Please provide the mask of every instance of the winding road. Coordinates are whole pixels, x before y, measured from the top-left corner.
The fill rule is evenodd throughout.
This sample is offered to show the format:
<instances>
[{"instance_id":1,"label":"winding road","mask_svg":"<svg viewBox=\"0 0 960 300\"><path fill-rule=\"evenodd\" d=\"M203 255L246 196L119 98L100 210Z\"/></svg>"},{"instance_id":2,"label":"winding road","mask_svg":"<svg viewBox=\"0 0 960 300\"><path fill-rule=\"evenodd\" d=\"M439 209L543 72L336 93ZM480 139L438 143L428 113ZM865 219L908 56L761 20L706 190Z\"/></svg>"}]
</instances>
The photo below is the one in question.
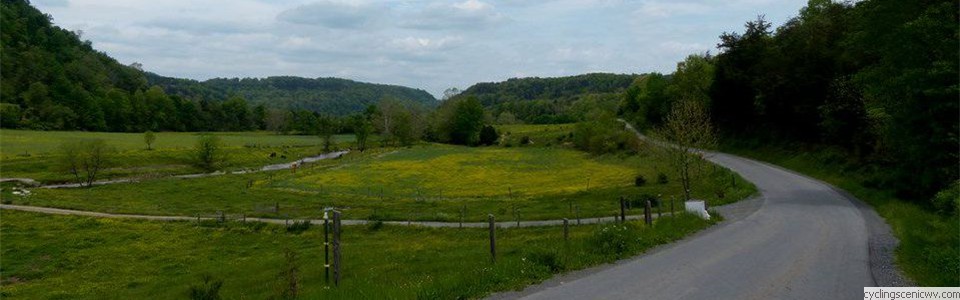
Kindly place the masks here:
<instances>
[{"instance_id":1,"label":"winding road","mask_svg":"<svg viewBox=\"0 0 960 300\"><path fill-rule=\"evenodd\" d=\"M675 243L657 248L641 256L606 265L559 276L520 291L494 294L493 299L855 299L861 297L864 286L889 286L910 285L895 268L892 253L897 244L888 226L870 207L842 191L822 182L775 166L728 154L704 152L706 159L736 172L757 186L760 196L717 209L727 219L719 225ZM166 220L194 219L196 217L120 215L0 204L0 208L60 214L75 214L105 217L127 217ZM452 227L460 224L435 222L384 222L437 227ZM521 222L520 226L536 226L555 225L559 221ZM283 223L283 220L247 218L264 222ZM464 223L463 227L481 227L487 223ZM514 222L500 222L497 226L513 226ZM344 223L363 224L364 220L352 220Z\"/></svg>"},{"instance_id":2,"label":"winding road","mask_svg":"<svg viewBox=\"0 0 960 300\"><path fill-rule=\"evenodd\" d=\"M733 214L724 224L679 242L655 250L645 255L605 266L557 277L521 291L493 295L499 299L815 299L859 299L865 286L888 286L905 284L892 264L892 250L896 245L887 225L866 205L827 184L778 167L748 159L721 153L704 153L707 159L736 172L757 186L762 196L740 204L752 208L739 215Z\"/></svg>"}]
</instances>

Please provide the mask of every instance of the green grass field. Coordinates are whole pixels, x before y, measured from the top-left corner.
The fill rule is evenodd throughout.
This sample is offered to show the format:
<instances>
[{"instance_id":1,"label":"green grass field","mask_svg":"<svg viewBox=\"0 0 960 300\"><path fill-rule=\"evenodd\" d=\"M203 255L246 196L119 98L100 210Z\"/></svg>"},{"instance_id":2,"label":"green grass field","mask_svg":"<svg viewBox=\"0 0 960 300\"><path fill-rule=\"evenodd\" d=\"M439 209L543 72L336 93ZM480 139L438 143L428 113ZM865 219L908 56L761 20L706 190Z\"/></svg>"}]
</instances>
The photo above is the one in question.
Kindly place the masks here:
<instances>
[{"instance_id":1,"label":"green grass field","mask_svg":"<svg viewBox=\"0 0 960 300\"><path fill-rule=\"evenodd\" d=\"M364 298L387 299L449 299L481 297L491 292L515 289L549 278L553 274L584 268L640 253L656 245L671 242L712 224L688 215L657 220L651 228L635 223L571 227L570 240L564 242L561 227L498 229L498 261L492 265L489 254L486 229L436 229L390 226L347 226L343 232L343 281L339 287L330 287L323 279L322 227L315 226L300 234L290 233L282 226L259 223L162 222L45 215L2 210L2 278L0 284L0 297L15 299L180 299L188 297L188 289L205 274L225 280L220 293L226 299L278 299L279 291L286 286L280 274L286 264L285 253L289 250L297 254L300 299L353 299Z\"/></svg>"},{"instance_id":2,"label":"green grass field","mask_svg":"<svg viewBox=\"0 0 960 300\"><path fill-rule=\"evenodd\" d=\"M322 207L334 206L343 210L346 218L358 219L458 221L464 208L466 221L484 221L487 214L494 214L503 220L529 220L575 218L578 213L583 218L615 215L619 209L618 198L624 196L633 199L642 194L670 196L679 195L680 185L674 181L664 184L655 183L657 170L667 170L654 157L646 155L614 155L595 157L579 151L555 147L469 147L430 144L406 148L388 148L350 153L342 158L309 164L295 173L289 170L188 179L169 178L149 180L134 184L116 184L83 189L34 189L30 198L11 196L8 189L3 195L8 203L121 213L176 215L212 214L217 211L252 216L280 218L319 218ZM697 182L695 195L716 205L741 199L754 193L755 189L749 184L731 185L729 171L719 168ZM640 173L650 182L641 187L634 187L634 179ZM717 198L716 190L724 190L724 198ZM280 212L272 211L276 204L280 206Z\"/></svg>"},{"instance_id":3,"label":"green grass field","mask_svg":"<svg viewBox=\"0 0 960 300\"><path fill-rule=\"evenodd\" d=\"M900 245L896 251L898 266L911 278L922 286L960 286L960 219L956 216L950 217L937 214L932 211L917 204L898 199L891 192L865 186L866 176L841 163L837 163L838 159L822 149L804 149L800 147L787 147L729 144L722 150L772 163L816 178L832 184L851 193L859 199L871 205L890 225L894 233L900 240Z\"/></svg>"},{"instance_id":4,"label":"green grass field","mask_svg":"<svg viewBox=\"0 0 960 300\"><path fill-rule=\"evenodd\" d=\"M103 139L114 151L110 158L110 163L101 178L135 177L198 173L203 171L192 166L192 150L200 133L188 132L157 132L153 150L147 150L141 133L66 132L62 131L32 131L3 129L0 133L0 176L33 178L42 182L65 182L72 178L57 167L58 148L64 143L86 139ZM226 169L239 169L292 161L305 156L317 155L322 151L320 138L313 136L279 135L267 132L218 132L213 134L220 137L228 157ZM338 135L335 139L339 147L348 147L354 140L354 135Z\"/></svg>"}]
</instances>

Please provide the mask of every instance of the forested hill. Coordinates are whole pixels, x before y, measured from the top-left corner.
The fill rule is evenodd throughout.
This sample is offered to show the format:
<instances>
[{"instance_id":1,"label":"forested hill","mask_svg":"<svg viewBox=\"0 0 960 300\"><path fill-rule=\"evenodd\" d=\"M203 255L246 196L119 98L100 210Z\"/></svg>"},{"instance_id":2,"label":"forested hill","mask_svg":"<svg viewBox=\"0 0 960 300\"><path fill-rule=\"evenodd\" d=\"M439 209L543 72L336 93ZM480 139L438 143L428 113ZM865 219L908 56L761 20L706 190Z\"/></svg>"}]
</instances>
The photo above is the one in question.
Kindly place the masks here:
<instances>
[{"instance_id":1,"label":"forested hill","mask_svg":"<svg viewBox=\"0 0 960 300\"><path fill-rule=\"evenodd\" d=\"M511 114L520 120L529 123L560 123L574 121L577 117L571 107L578 101L590 97L599 97L612 96L621 92L642 75L627 74L592 73L574 76L549 78L532 77L528 78L514 78L501 82L474 84L455 97L475 97L496 115L507 113Z\"/></svg>"},{"instance_id":2,"label":"forested hill","mask_svg":"<svg viewBox=\"0 0 960 300\"><path fill-rule=\"evenodd\" d=\"M54 25L50 17L23 0L1 0L0 6L0 118L2 128L21 128L46 130L135 131L210 131L264 129L264 120L269 108L296 110L304 109L319 114L342 115L358 112L383 99L393 99L402 102L415 102L430 106L436 104L435 98L424 91L404 87L365 83L333 78L311 79L291 77L274 77L263 79L216 79L200 82L193 80L166 77L143 72L138 65L126 66L96 49L78 34Z\"/></svg>"},{"instance_id":3,"label":"forested hill","mask_svg":"<svg viewBox=\"0 0 960 300\"><path fill-rule=\"evenodd\" d=\"M269 108L292 109L301 109L335 115L345 115L362 111L368 106L377 103L383 99L391 98L403 102L410 102L430 107L438 105L436 99L430 94L423 90L400 86L367 83L337 78L318 78L314 79L289 76L279 76L263 78L216 78L200 82L196 81L164 77L151 74L148 78L149 84L162 86L168 94L179 95L185 97L216 97L223 98L227 95L236 95L244 98L252 105L264 105Z\"/></svg>"},{"instance_id":4,"label":"forested hill","mask_svg":"<svg viewBox=\"0 0 960 300\"><path fill-rule=\"evenodd\" d=\"M108 130L107 119L108 94L128 96L137 91L147 89L146 80L141 72L135 68L122 65L105 54L94 50L89 42L83 42L77 34L52 25L50 17L40 12L25 1L3 0L0 9L0 41L0 100L5 103L0 104L3 114L0 118L3 127L27 127L41 129L71 129Z\"/></svg>"}]
</instances>

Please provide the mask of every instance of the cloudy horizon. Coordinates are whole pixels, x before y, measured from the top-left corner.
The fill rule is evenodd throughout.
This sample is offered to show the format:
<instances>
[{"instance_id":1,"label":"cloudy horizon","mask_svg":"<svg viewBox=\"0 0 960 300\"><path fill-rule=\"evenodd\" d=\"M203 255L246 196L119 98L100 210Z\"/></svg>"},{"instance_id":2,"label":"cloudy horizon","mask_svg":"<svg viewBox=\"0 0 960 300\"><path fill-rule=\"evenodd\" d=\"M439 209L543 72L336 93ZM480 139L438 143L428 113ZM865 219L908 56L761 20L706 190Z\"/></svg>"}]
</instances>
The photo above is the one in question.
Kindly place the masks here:
<instances>
[{"instance_id":1,"label":"cloudy horizon","mask_svg":"<svg viewBox=\"0 0 960 300\"><path fill-rule=\"evenodd\" d=\"M719 35L723 32L742 32L744 23L762 14L777 27L796 14L806 2L781 0L681 1L652 0L644 1L588 0L524 1L520 0L410 1L291 0L279 1L241 0L210 0L201 5L185 0L158 1L48 0L32 1L41 11L52 16L56 25L82 34L82 39L91 41L96 49L106 53L124 64L141 63L145 70L167 76L203 80L219 77L266 77L270 76L337 77L366 82L401 85L425 90L438 97L449 87L464 89L477 82L501 81L515 77L556 77L594 72L623 73L671 72L679 61L689 54L708 51L715 53Z\"/></svg>"}]
</instances>

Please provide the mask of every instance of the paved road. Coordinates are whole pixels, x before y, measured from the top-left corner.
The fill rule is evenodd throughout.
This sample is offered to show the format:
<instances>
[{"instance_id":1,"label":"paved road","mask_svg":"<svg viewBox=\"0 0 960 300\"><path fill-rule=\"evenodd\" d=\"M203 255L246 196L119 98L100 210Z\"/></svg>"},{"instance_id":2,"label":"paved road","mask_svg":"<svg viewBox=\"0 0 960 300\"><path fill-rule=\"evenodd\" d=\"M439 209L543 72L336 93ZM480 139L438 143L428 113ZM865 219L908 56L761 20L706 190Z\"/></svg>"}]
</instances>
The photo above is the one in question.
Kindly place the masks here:
<instances>
[{"instance_id":1,"label":"paved road","mask_svg":"<svg viewBox=\"0 0 960 300\"><path fill-rule=\"evenodd\" d=\"M162 221L190 221L197 220L198 216L152 215L126 214L119 214L55 208L48 207L0 204L0 209L24 211L51 214L86 216L108 218L140 219ZM489 222L462 222L412 221L383 221L384 224L394 225L454 228L458 227L473 228L483 228L489 226ZM538 220L517 222L513 221L502 221L496 222L496 226L501 228L524 227L555 226L562 225L564 220ZM584 218L580 220L567 220L572 227L578 223L583 224L607 223L617 221L617 216L606 217ZM289 219L291 220L268 218L242 217L242 221L254 221L278 224L283 224L304 219ZM367 220L348 220L341 220L342 225L362 225L372 222ZM626 215L627 220L637 220L642 219L643 215ZM323 219L305 219L314 224L323 224ZM198 218L205 219L216 219L216 216L210 215ZM236 215L230 215L231 219L241 218ZM652 218L658 218L655 213ZM664 213L665 216L671 213Z\"/></svg>"},{"instance_id":2,"label":"paved road","mask_svg":"<svg viewBox=\"0 0 960 300\"><path fill-rule=\"evenodd\" d=\"M706 157L713 162L731 169L756 185L761 192L756 211L707 232L659 250L651 254L586 274L578 274L557 278L517 293L496 295L497 298L549 299L854 299L862 297L862 287L876 285L871 272L868 245L868 221L857 205L830 186L783 169L748 159L725 154L708 153Z\"/></svg>"}]
</instances>

